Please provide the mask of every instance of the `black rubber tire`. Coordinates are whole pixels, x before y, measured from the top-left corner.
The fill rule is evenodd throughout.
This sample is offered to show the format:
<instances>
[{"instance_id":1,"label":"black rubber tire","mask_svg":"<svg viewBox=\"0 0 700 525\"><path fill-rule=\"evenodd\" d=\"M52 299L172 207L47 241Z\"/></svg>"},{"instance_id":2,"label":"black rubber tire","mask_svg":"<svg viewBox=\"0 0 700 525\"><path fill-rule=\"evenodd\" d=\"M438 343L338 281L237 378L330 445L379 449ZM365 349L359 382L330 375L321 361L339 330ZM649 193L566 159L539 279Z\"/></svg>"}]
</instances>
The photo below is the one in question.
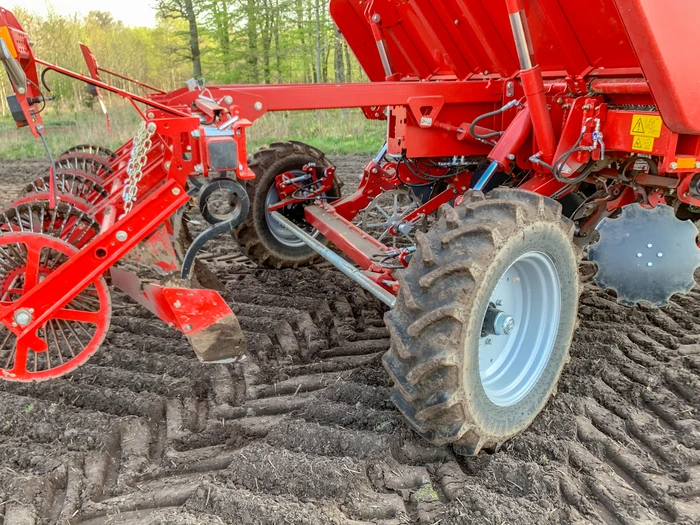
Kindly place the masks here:
<instances>
[{"instance_id":1,"label":"black rubber tire","mask_svg":"<svg viewBox=\"0 0 700 525\"><path fill-rule=\"evenodd\" d=\"M286 246L275 238L268 227L265 215L266 197L277 176L288 171L299 170L311 163L328 168L332 165L321 151L311 146L298 142L287 142L285 143L274 143L254 154L249 161L249 166L256 175L256 179L247 183L246 187L250 200L251 209L246 219L234 232L234 237L244 250L245 254L260 265L279 269L284 268L295 268L309 265L320 258L315 251L305 246L299 248ZM340 186L336 178L336 186L332 194L328 195L330 201L340 197Z\"/></svg>"},{"instance_id":2,"label":"black rubber tire","mask_svg":"<svg viewBox=\"0 0 700 525\"><path fill-rule=\"evenodd\" d=\"M543 409L554 392L566 361L576 323L579 292L578 264L580 251L573 245L574 224L561 215L561 204L536 194L519 190L495 189L486 197L480 192L471 192L457 209L443 205L440 219L427 234L416 233L417 250L407 270L398 275L401 288L395 309L387 313L385 319L391 335L391 348L384 358L384 364L394 381L392 400L419 434L436 445L453 445L460 455L475 455L483 449L497 450L505 441L526 429ZM562 307L558 334L549 360L539 380L521 402L509 407L501 407L491 402L482 386L479 369L479 345L484 317L492 294L501 276L521 256L532 251L543 252L552 259L560 279Z\"/></svg>"}]
</instances>

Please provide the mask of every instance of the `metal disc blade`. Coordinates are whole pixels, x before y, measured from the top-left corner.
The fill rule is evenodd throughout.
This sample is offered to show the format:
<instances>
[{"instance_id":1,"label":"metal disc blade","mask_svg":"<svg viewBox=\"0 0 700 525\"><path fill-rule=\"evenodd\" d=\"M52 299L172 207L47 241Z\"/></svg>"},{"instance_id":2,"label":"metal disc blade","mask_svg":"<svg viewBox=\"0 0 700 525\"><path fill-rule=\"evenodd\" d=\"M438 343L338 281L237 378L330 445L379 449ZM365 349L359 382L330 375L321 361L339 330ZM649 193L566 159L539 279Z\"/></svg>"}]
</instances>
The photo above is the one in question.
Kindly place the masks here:
<instances>
[{"instance_id":1,"label":"metal disc blade","mask_svg":"<svg viewBox=\"0 0 700 525\"><path fill-rule=\"evenodd\" d=\"M700 250L697 243L698 229L692 222L679 220L670 206L660 205L650 210L635 203L624 207L619 218L603 220L599 226L600 240L589 248L589 259L597 264L598 270L595 280L601 288L615 291L621 304L632 305L643 301L655 306L662 306L668 303L672 295L687 293L695 286L694 273L700 265Z\"/></svg>"}]
</instances>

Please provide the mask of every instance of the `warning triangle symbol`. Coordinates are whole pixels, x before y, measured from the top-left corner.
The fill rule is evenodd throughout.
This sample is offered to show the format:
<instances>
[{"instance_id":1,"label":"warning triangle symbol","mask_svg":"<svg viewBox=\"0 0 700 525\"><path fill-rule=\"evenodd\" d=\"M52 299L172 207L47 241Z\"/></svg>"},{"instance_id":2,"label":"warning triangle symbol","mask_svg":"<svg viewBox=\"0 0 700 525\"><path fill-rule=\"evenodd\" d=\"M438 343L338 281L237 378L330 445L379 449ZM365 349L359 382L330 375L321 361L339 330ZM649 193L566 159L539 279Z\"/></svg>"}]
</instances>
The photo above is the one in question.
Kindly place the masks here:
<instances>
[{"instance_id":1,"label":"warning triangle symbol","mask_svg":"<svg viewBox=\"0 0 700 525\"><path fill-rule=\"evenodd\" d=\"M644 134L645 132L644 126L643 119L639 118L632 131L635 133Z\"/></svg>"}]
</instances>

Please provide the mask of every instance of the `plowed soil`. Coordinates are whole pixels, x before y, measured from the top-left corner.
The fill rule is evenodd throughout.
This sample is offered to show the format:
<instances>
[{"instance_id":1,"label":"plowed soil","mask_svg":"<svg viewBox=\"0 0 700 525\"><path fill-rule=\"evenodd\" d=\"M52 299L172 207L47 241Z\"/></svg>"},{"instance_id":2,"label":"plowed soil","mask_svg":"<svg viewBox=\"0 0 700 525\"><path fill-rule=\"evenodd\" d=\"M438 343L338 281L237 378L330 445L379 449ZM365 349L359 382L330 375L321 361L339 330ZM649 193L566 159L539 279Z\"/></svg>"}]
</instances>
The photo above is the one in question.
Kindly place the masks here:
<instances>
[{"instance_id":1,"label":"plowed soil","mask_svg":"<svg viewBox=\"0 0 700 525\"><path fill-rule=\"evenodd\" d=\"M251 359L242 365L200 365L184 338L115 291L113 325L104 346L88 364L70 376L44 384L0 384L0 509L6 525L75 524L430 524L517 524L574 523L615 524L700 523L700 288L661 309L624 308L589 283L594 269L584 264L581 275L586 283L571 360L556 396L532 427L495 454L464 459L423 442L406 425L388 400L389 382L379 360L389 345L383 321L384 308L328 266L286 271L260 270L246 260L230 238L220 238L202 256L226 286L225 297L239 318L250 345ZM44 160L0 163L0 198L7 205L25 183L44 170ZM347 190L361 172L364 158L336 159Z\"/></svg>"}]
</instances>

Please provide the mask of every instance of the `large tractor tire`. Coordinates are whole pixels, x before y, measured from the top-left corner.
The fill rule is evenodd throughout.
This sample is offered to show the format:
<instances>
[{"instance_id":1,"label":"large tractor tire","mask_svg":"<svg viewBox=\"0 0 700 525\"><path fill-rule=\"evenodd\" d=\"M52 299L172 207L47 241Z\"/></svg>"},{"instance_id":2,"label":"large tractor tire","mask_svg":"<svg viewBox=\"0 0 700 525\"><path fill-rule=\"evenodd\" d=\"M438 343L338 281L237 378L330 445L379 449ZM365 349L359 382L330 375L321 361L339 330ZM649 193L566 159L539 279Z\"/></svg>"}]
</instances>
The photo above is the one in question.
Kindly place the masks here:
<instances>
[{"instance_id":1,"label":"large tractor tire","mask_svg":"<svg viewBox=\"0 0 700 525\"><path fill-rule=\"evenodd\" d=\"M483 449L497 450L504 442L528 427L553 395L566 362L576 322L579 293L578 267L579 253L572 241L575 226L561 215L561 204L533 193L508 189L496 189L487 196L473 191L457 209L444 205L440 220L427 234L417 233L417 250L407 270L399 276L401 289L395 309L385 315L391 338L391 347L383 362L394 380L393 401L418 433L436 445L453 445L458 454L474 455Z\"/></svg>"},{"instance_id":2,"label":"large tractor tire","mask_svg":"<svg viewBox=\"0 0 700 525\"><path fill-rule=\"evenodd\" d=\"M309 265L319 258L316 253L275 221L268 211L269 207L280 200L276 187L276 176L286 172L298 172L303 175L302 167L311 164L327 167L332 165L320 150L299 142L272 143L269 148L262 149L251 157L249 165L257 177L246 185L251 205L250 212L245 220L234 232L234 236L248 256L260 265L275 268L293 268ZM304 216L304 204L296 204L279 211L286 217L301 226L307 225ZM336 179L335 189L325 196L329 202L340 198L340 185Z\"/></svg>"}]
</instances>

